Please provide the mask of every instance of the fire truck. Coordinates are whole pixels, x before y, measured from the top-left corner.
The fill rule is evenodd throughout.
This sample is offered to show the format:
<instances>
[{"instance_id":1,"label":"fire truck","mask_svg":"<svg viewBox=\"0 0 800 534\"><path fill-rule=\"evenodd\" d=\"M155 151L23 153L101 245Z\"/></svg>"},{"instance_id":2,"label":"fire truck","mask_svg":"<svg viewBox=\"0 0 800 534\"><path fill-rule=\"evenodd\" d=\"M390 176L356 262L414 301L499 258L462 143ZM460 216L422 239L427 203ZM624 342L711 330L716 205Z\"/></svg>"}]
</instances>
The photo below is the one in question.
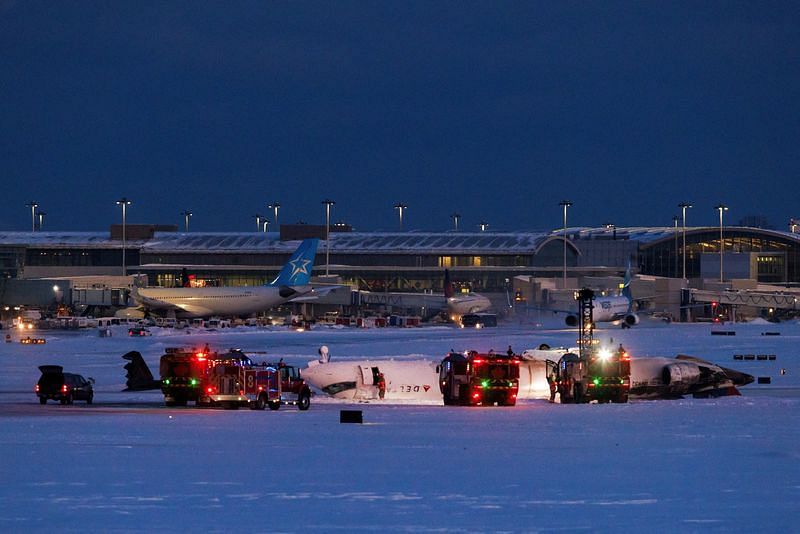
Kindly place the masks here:
<instances>
[{"instance_id":1,"label":"fire truck","mask_svg":"<svg viewBox=\"0 0 800 534\"><path fill-rule=\"evenodd\" d=\"M281 394L280 403L285 404L297 405L299 410L304 411L310 409L311 399L311 391L305 380L301 377L300 370L295 366L286 364L281 361L275 367L279 373L281 385Z\"/></svg>"},{"instance_id":2,"label":"fire truck","mask_svg":"<svg viewBox=\"0 0 800 534\"><path fill-rule=\"evenodd\" d=\"M579 326L579 354L567 353L557 362L548 361L548 379L559 394L561 403L615 402L622 403L627 402L631 382L630 357L621 344L618 349L601 348L593 338L593 290L583 289L575 293L579 306L580 321Z\"/></svg>"},{"instance_id":3,"label":"fire truck","mask_svg":"<svg viewBox=\"0 0 800 534\"><path fill-rule=\"evenodd\" d=\"M161 388L167 406L185 406L190 401L197 403L205 386L208 363L208 354L202 351L179 348L166 348L165 354L161 356L159 368L161 380Z\"/></svg>"},{"instance_id":4,"label":"fire truck","mask_svg":"<svg viewBox=\"0 0 800 534\"><path fill-rule=\"evenodd\" d=\"M262 410L268 406L272 410L277 410L281 403L281 383L279 374L276 368L267 364L255 365L242 351L232 350L227 353L214 355L208 360L207 375L198 404L213 406L221 406L228 409L234 409L247 406L257 410Z\"/></svg>"},{"instance_id":5,"label":"fire truck","mask_svg":"<svg viewBox=\"0 0 800 534\"><path fill-rule=\"evenodd\" d=\"M189 400L200 406L221 406L227 408L237 408L243 406L249 406L254 409L263 409L267 406L274 410L279 409L281 402L281 381L277 369L266 364L256 365L242 351L234 349L224 353L211 353L208 349L198 350L174 348L168 348L160 360L161 389L167 406L185 406Z\"/></svg>"},{"instance_id":6,"label":"fire truck","mask_svg":"<svg viewBox=\"0 0 800 534\"><path fill-rule=\"evenodd\" d=\"M445 405L478 406L482 405L515 406L519 387L519 358L512 354L496 354L492 352L480 354L475 351L469 351L464 353L449 353L436 368L439 375L439 383Z\"/></svg>"}]
</instances>

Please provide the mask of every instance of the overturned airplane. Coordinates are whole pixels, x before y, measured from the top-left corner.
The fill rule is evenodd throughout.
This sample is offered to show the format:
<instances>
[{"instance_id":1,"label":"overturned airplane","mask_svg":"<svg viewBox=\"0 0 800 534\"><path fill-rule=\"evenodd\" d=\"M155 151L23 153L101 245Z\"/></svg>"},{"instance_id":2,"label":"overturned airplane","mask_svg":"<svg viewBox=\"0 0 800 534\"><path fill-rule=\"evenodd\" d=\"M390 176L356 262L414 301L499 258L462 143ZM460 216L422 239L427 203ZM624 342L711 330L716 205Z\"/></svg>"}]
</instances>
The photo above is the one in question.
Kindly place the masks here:
<instances>
[{"instance_id":1,"label":"overturned airplane","mask_svg":"<svg viewBox=\"0 0 800 534\"><path fill-rule=\"evenodd\" d=\"M442 403L442 396L439 387L438 361L424 360L401 361L397 360L353 360L336 362L311 361L306 369L301 370L303 378L316 388L336 398L351 400L374 400L378 398L376 378L381 372L386 380L385 400L392 401ZM640 357L631 359L631 387L629 395L631 399L674 399L689 395L696 397L713 397L739 394L737 387L752 383L755 377L691 356L679 355L675 358L657 357ZM556 361L571 349L538 348L524 351L521 356L518 399L550 399L550 389L547 380L548 361Z\"/></svg>"}]
</instances>

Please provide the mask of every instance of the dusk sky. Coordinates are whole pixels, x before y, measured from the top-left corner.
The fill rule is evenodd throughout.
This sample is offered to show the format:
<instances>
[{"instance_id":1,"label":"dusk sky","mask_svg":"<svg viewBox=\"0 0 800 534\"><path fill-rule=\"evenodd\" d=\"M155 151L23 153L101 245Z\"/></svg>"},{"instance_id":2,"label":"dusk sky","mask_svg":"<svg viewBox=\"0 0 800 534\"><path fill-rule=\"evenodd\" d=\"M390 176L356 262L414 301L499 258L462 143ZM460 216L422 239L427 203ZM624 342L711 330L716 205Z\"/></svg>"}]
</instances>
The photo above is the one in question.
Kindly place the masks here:
<instances>
[{"instance_id":1,"label":"dusk sky","mask_svg":"<svg viewBox=\"0 0 800 534\"><path fill-rule=\"evenodd\" d=\"M0 0L0 169L4 193L0 198L0 230L31 230L29 201L36 200L46 214L44 230L105 230L122 217L114 201L123 196L132 199L129 223L184 224L180 211L193 210L192 231L254 231L253 213L269 214L265 204L277 199L282 223L324 224L323 198L336 200L331 221L347 221L359 230L395 230L399 225L395 203L406 203L405 229L442 231L452 228L450 213L461 213L460 228L473 231L484 220L492 231L560 228L562 199L571 199L570 225L671 225L679 202L690 200L689 225L718 225L716 203L727 203L726 225L748 215L765 215L775 229L786 229L789 217L800 217L800 5L796 2L619 2L604 1L448 2L263 2L26 1Z\"/></svg>"}]
</instances>

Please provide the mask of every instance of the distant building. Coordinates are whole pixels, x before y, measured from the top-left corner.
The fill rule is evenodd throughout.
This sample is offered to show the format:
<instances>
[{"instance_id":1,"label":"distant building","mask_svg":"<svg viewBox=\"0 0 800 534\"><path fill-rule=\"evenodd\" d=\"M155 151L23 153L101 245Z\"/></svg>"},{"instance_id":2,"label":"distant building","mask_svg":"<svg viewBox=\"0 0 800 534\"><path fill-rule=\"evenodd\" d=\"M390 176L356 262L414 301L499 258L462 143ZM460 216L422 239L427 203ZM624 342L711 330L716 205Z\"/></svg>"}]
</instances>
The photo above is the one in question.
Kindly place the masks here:
<instances>
[{"instance_id":1,"label":"distant building","mask_svg":"<svg viewBox=\"0 0 800 534\"><path fill-rule=\"evenodd\" d=\"M506 294L514 277L523 276L560 280L564 271L565 245L563 230L536 232L352 232L346 227L331 228L329 272L354 287L372 291L442 291L444 270L448 268L455 285L474 291ZM145 274L150 285L178 286L183 268L197 279L228 286L259 285L272 279L304 236L324 237L325 226L292 225L275 232L254 232L184 233L150 224L126 227L126 260L128 274ZM629 262L635 272L661 277L683 278L683 230L672 227L605 227L566 229L566 273L574 285L585 279L622 276ZM84 276L121 275L122 242L116 226L109 232L0 232L0 271L5 278L46 278ZM749 278L763 283L800 284L800 234L750 227L725 227L724 232L725 254L746 254L748 259L731 258L724 278ZM697 279L713 274L720 247L718 226L686 228L686 278ZM322 242L318 251L315 273L324 272L326 243Z\"/></svg>"}]
</instances>

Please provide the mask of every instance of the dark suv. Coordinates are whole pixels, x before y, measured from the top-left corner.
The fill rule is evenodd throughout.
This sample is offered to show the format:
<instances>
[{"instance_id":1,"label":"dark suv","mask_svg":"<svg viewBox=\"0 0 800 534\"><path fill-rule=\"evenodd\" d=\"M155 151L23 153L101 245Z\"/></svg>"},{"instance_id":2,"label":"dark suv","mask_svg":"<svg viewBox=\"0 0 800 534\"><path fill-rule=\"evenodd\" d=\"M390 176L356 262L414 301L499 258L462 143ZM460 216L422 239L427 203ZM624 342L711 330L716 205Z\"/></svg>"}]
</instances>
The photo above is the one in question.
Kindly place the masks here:
<instances>
[{"instance_id":1,"label":"dark suv","mask_svg":"<svg viewBox=\"0 0 800 534\"><path fill-rule=\"evenodd\" d=\"M46 404L48 399L59 400L61 404L72 404L74 400L83 400L90 404L93 400L93 378L86 379L80 375L69 373L64 373L62 366L50 365L44 365L39 367L42 374L35 388L36 393L39 398L40 404Z\"/></svg>"}]
</instances>

